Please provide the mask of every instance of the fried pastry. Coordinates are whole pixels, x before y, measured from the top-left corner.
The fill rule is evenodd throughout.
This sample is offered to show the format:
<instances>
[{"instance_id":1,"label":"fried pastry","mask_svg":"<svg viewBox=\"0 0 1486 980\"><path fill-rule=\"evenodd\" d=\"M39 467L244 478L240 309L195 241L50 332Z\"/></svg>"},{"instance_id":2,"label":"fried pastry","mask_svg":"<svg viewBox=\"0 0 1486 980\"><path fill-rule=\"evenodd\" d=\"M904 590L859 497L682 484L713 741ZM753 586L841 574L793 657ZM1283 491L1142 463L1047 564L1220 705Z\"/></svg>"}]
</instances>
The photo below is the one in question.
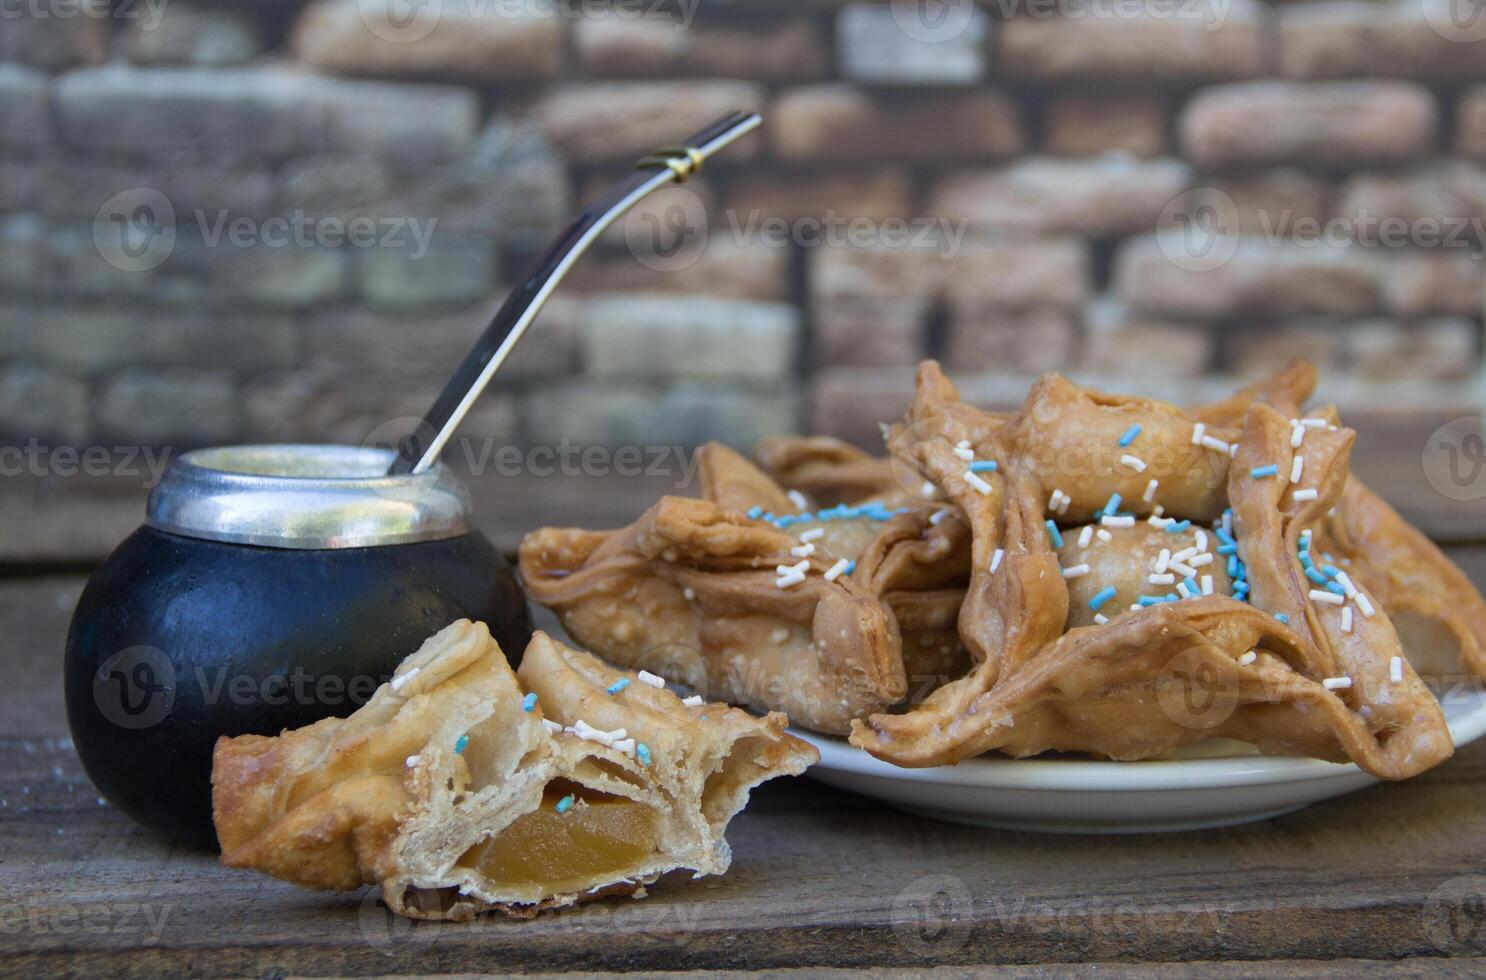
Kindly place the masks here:
<instances>
[{"instance_id":1,"label":"fried pastry","mask_svg":"<svg viewBox=\"0 0 1486 980\"><path fill-rule=\"evenodd\" d=\"M483 624L460 620L426 641L356 713L271 737L249 736L219 740L214 758L212 803L224 864L257 870L311 889L347 889L380 884L385 903L401 914L419 918L466 919L489 909L522 916L608 894L643 895L645 886L673 869L721 875L731 862L724 831L755 785L773 777L801 772L818 758L814 749L784 732L785 716L754 717L726 705L685 702L652 677L615 670L538 632L515 673Z\"/></svg>"}]
</instances>

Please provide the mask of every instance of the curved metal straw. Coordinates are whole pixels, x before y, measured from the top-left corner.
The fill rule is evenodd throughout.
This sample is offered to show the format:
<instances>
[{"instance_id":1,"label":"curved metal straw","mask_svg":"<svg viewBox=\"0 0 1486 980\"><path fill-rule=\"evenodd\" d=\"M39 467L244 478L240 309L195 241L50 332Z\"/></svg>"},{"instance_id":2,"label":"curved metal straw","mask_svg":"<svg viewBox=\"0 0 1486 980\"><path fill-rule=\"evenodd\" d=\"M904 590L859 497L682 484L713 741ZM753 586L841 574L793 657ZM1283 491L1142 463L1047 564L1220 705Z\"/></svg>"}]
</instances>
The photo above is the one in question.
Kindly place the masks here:
<instances>
[{"instance_id":1,"label":"curved metal straw","mask_svg":"<svg viewBox=\"0 0 1486 980\"><path fill-rule=\"evenodd\" d=\"M636 163L638 172L620 181L581 211L531 267L521 284L508 296L477 343L461 363L417 429L402 440L388 474L397 475L424 471L436 461L455 429L537 315L544 303L575 261L619 217L640 200L668 183L685 181L707 158L758 126L763 120L758 113L734 112L714 122L679 145L663 147ZM428 430L434 434L425 446L422 437Z\"/></svg>"}]
</instances>

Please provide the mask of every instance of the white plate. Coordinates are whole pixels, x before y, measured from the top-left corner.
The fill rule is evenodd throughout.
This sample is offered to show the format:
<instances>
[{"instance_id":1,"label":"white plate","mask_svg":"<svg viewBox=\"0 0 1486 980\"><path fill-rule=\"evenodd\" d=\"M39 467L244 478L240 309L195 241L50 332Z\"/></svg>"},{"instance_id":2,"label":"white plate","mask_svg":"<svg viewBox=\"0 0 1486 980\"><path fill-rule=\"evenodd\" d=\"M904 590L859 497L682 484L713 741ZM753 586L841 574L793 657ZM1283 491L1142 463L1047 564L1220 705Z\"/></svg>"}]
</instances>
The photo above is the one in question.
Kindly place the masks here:
<instances>
[{"instance_id":1,"label":"white plate","mask_svg":"<svg viewBox=\"0 0 1486 980\"><path fill-rule=\"evenodd\" d=\"M1377 780L1352 764L1338 764L1303 758L1251 755L1203 758L1214 746L1196 746L1177 759L1136 762L1091 761L1065 757L1016 760L989 755L942 767L906 770L876 759L839 738L793 730L820 750L822 760L807 773L821 782L879 800L912 813L958 823L1041 832L1109 834L1193 830L1267 819L1370 785ZM1448 696L1445 713L1457 750L1486 733L1486 693L1471 690Z\"/></svg>"}]
</instances>

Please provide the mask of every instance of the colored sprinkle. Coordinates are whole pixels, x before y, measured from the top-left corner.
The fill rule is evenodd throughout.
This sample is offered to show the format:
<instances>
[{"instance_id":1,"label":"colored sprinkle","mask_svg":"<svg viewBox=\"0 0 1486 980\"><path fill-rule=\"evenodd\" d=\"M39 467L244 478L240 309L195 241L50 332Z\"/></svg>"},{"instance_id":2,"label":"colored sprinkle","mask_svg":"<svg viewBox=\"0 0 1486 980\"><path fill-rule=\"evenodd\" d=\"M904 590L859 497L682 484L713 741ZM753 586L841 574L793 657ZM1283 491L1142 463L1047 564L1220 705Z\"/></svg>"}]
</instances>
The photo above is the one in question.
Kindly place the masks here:
<instances>
[{"instance_id":1,"label":"colored sprinkle","mask_svg":"<svg viewBox=\"0 0 1486 980\"><path fill-rule=\"evenodd\" d=\"M456 741L454 747L454 752L457 754L462 754L468 746L469 740L468 735L460 735Z\"/></svg>"},{"instance_id":2,"label":"colored sprinkle","mask_svg":"<svg viewBox=\"0 0 1486 980\"><path fill-rule=\"evenodd\" d=\"M759 519L764 513L763 508L759 506L755 506L746 511L746 516L752 519Z\"/></svg>"},{"instance_id":3,"label":"colored sprinkle","mask_svg":"<svg viewBox=\"0 0 1486 980\"><path fill-rule=\"evenodd\" d=\"M1282 613L1275 613L1274 618L1280 622L1287 625L1289 624L1289 619L1287 615Z\"/></svg>"},{"instance_id":4,"label":"colored sprinkle","mask_svg":"<svg viewBox=\"0 0 1486 980\"><path fill-rule=\"evenodd\" d=\"M1338 582L1334 581L1329 581L1325 586L1328 590L1338 595L1345 596L1346 592L1345 588Z\"/></svg>"},{"instance_id":5,"label":"colored sprinkle","mask_svg":"<svg viewBox=\"0 0 1486 980\"><path fill-rule=\"evenodd\" d=\"M537 705L538 697L536 693L527 693L522 700L522 707L523 711L529 713L533 711Z\"/></svg>"},{"instance_id":6,"label":"colored sprinkle","mask_svg":"<svg viewBox=\"0 0 1486 980\"><path fill-rule=\"evenodd\" d=\"M1120 437L1118 443L1121 447L1128 447L1139 436L1142 431L1142 426L1139 424L1132 424Z\"/></svg>"},{"instance_id":7,"label":"colored sprinkle","mask_svg":"<svg viewBox=\"0 0 1486 980\"><path fill-rule=\"evenodd\" d=\"M1088 603L1091 610L1097 611L1103 605L1115 597L1117 591L1115 587L1111 586L1106 586L1093 596Z\"/></svg>"},{"instance_id":8,"label":"colored sprinkle","mask_svg":"<svg viewBox=\"0 0 1486 980\"><path fill-rule=\"evenodd\" d=\"M1237 549L1236 544L1226 543L1221 545L1216 549L1218 554L1232 557L1236 556Z\"/></svg>"},{"instance_id":9,"label":"colored sprinkle","mask_svg":"<svg viewBox=\"0 0 1486 980\"><path fill-rule=\"evenodd\" d=\"M609 694L614 695L620 693L630 685L630 680L627 678L621 678L613 683L606 689Z\"/></svg>"},{"instance_id":10,"label":"colored sprinkle","mask_svg":"<svg viewBox=\"0 0 1486 980\"><path fill-rule=\"evenodd\" d=\"M564 814L572 808L575 802L575 796L572 794L568 794L558 801L554 808L557 813Z\"/></svg>"},{"instance_id":11,"label":"colored sprinkle","mask_svg":"<svg viewBox=\"0 0 1486 980\"><path fill-rule=\"evenodd\" d=\"M1318 585L1325 586L1329 580L1324 575L1313 567L1307 567L1305 570L1305 575L1309 580Z\"/></svg>"},{"instance_id":12,"label":"colored sprinkle","mask_svg":"<svg viewBox=\"0 0 1486 980\"><path fill-rule=\"evenodd\" d=\"M1195 578L1196 577L1188 576L1184 581L1184 583L1190 592L1194 594L1200 594L1200 588Z\"/></svg>"},{"instance_id":13,"label":"colored sprinkle","mask_svg":"<svg viewBox=\"0 0 1486 980\"><path fill-rule=\"evenodd\" d=\"M1257 479L1269 477L1276 475L1278 471L1278 467L1275 463L1262 466L1251 468L1251 477Z\"/></svg>"},{"instance_id":14,"label":"colored sprinkle","mask_svg":"<svg viewBox=\"0 0 1486 980\"><path fill-rule=\"evenodd\" d=\"M1054 547L1059 548L1063 547L1064 542L1061 534L1054 520L1048 519L1045 523L1050 538Z\"/></svg>"},{"instance_id":15,"label":"colored sprinkle","mask_svg":"<svg viewBox=\"0 0 1486 980\"><path fill-rule=\"evenodd\" d=\"M1147 607L1162 604L1168 601L1167 597L1162 597L1146 595L1140 595L1137 600L1139 605Z\"/></svg>"},{"instance_id":16,"label":"colored sprinkle","mask_svg":"<svg viewBox=\"0 0 1486 980\"><path fill-rule=\"evenodd\" d=\"M1112 516L1116 514L1122 501L1121 495L1117 492L1112 494L1103 509L1103 514L1107 516Z\"/></svg>"},{"instance_id":17,"label":"colored sprinkle","mask_svg":"<svg viewBox=\"0 0 1486 980\"><path fill-rule=\"evenodd\" d=\"M1191 525L1190 520L1183 520L1172 523L1166 526L1165 530L1170 533L1178 533L1183 532L1189 529Z\"/></svg>"},{"instance_id":18,"label":"colored sprinkle","mask_svg":"<svg viewBox=\"0 0 1486 980\"><path fill-rule=\"evenodd\" d=\"M641 764L648 766L652 763L652 756L649 747L643 743L637 743L635 750L636 755Z\"/></svg>"},{"instance_id":19,"label":"colored sprinkle","mask_svg":"<svg viewBox=\"0 0 1486 980\"><path fill-rule=\"evenodd\" d=\"M997 461L991 460L973 461L968 468L971 473L993 472L998 469L998 465Z\"/></svg>"}]
</instances>

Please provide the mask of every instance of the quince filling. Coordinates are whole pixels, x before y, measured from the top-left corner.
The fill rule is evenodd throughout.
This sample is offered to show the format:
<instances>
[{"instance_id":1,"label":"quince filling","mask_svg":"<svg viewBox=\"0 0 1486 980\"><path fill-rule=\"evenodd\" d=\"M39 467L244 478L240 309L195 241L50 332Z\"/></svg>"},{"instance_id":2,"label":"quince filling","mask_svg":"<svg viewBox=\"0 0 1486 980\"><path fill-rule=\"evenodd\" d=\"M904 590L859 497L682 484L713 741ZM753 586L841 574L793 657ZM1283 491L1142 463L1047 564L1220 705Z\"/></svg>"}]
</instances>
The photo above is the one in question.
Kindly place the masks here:
<instances>
[{"instance_id":1,"label":"quince filling","mask_svg":"<svg viewBox=\"0 0 1486 980\"><path fill-rule=\"evenodd\" d=\"M647 862L658 850L659 816L653 807L624 798L557 781L546 788L540 807L521 816L500 833L469 848L457 863L482 875L499 888L539 888L546 894L563 894L584 891L599 883L612 881ZM571 795L571 804L561 805Z\"/></svg>"}]
</instances>

